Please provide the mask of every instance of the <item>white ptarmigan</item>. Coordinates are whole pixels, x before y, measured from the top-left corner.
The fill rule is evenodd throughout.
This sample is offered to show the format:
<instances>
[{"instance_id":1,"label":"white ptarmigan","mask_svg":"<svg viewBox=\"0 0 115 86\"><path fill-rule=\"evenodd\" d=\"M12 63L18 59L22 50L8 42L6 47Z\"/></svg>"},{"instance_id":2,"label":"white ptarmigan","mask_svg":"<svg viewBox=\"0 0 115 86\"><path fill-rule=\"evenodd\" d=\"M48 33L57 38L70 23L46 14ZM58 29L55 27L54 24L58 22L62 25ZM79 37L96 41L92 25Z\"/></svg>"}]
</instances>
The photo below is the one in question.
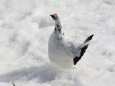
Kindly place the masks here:
<instances>
[{"instance_id":1,"label":"white ptarmigan","mask_svg":"<svg viewBox=\"0 0 115 86\"><path fill-rule=\"evenodd\" d=\"M86 49L87 49L87 48L89 44L88 44L91 39L92 39L93 35L89 36L82 44L78 45L77 45L69 40L68 40L64 37L64 33L62 31L62 27L60 21L60 20L57 14L54 14L50 15L55 22L55 28L49 39L48 48L49 60L50 58L51 62L55 63L59 66L63 67L64 68L72 68L75 64L76 66L76 64L81 58L84 54Z\"/></svg>"}]
</instances>

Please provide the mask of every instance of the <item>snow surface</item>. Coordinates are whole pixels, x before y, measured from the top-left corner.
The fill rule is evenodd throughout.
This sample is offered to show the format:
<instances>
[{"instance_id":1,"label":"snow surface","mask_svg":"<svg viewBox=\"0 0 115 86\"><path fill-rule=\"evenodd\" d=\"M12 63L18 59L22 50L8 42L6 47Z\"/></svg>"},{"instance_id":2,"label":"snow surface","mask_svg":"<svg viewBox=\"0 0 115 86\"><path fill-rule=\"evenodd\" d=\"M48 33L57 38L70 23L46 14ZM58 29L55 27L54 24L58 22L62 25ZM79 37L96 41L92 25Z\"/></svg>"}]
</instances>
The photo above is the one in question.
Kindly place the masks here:
<instances>
[{"instance_id":1,"label":"snow surface","mask_svg":"<svg viewBox=\"0 0 115 86\"><path fill-rule=\"evenodd\" d=\"M0 0L0 86L12 86L12 80L16 86L114 86L115 84L115 23L115 0ZM49 15L53 13L58 13L59 17L60 17L63 30L66 36L68 36L75 40L75 41L80 43L84 41L90 34L95 34L91 42L87 51L83 57L77 65L77 69L63 69L54 65L49 61L48 52L48 40L50 35L54 29L54 22Z\"/></svg>"}]
</instances>

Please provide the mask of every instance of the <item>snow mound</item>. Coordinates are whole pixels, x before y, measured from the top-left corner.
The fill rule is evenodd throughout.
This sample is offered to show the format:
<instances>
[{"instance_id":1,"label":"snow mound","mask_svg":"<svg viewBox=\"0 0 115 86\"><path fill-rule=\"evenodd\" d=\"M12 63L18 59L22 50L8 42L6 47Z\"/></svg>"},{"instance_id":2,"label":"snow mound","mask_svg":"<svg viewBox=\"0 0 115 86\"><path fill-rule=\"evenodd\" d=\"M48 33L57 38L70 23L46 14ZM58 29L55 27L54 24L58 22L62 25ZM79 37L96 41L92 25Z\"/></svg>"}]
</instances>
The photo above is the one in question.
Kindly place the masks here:
<instances>
[{"instance_id":1,"label":"snow mound","mask_svg":"<svg viewBox=\"0 0 115 86\"><path fill-rule=\"evenodd\" d=\"M58 0L21 0L0 0L0 70L0 86L12 86L12 80L16 86L114 86L115 84L115 46L115 23L114 25L115 19L115 0ZM48 54L48 45L47 47L49 37L52 32L54 28L54 24L53 20L48 16L53 13L58 13L60 18L65 35L70 37L78 43L82 42L87 37L91 34L94 34L94 37L89 46L86 53L77 65L77 69L63 69L54 65L49 61Z\"/></svg>"}]
</instances>

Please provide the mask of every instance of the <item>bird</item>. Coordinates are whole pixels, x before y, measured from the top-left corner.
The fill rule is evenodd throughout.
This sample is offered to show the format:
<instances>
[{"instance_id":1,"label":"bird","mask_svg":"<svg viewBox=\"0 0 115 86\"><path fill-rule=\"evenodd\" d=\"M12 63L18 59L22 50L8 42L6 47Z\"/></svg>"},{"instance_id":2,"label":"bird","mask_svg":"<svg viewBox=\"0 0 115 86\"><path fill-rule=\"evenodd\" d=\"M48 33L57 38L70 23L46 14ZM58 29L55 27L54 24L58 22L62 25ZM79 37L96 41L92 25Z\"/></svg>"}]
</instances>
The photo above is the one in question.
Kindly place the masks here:
<instances>
[{"instance_id":1,"label":"bird","mask_svg":"<svg viewBox=\"0 0 115 86\"><path fill-rule=\"evenodd\" d=\"M62 27L60 21L60 17L59 19L58 14L55 13L50 15L55 22L55 27L53 33L50 35L48 43L48 53L50 61L55 64L61 67L66 68L73 68L80 60L83 56L86 51L86 49L87 49L89 45L89 41L92 40L92 39L94 35L95 34L90 35L84 42L78 45L75 43L73 43L73 41L67 39L64 35L63 30L62 32Z\"/></svg>"}]
</instances>

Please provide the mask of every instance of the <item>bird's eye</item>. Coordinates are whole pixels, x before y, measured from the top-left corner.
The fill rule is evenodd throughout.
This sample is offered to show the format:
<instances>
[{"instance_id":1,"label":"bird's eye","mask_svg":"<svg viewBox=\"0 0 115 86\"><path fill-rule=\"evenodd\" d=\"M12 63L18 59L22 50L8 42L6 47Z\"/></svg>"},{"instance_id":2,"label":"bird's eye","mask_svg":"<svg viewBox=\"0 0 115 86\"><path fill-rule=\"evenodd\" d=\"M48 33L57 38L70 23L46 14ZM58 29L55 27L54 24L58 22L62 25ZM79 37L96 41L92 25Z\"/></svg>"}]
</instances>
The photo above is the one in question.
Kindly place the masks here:
<instances>
[{"instance_id":1,"label":"bird's eye","mask_svg":"<svg viewBox=\"0 0 115 86\"><path fill-rule=\"evenodd\" d=\"M52 18L55 18L55 16L52 16Z\"/></svg>"}]
</instances>

